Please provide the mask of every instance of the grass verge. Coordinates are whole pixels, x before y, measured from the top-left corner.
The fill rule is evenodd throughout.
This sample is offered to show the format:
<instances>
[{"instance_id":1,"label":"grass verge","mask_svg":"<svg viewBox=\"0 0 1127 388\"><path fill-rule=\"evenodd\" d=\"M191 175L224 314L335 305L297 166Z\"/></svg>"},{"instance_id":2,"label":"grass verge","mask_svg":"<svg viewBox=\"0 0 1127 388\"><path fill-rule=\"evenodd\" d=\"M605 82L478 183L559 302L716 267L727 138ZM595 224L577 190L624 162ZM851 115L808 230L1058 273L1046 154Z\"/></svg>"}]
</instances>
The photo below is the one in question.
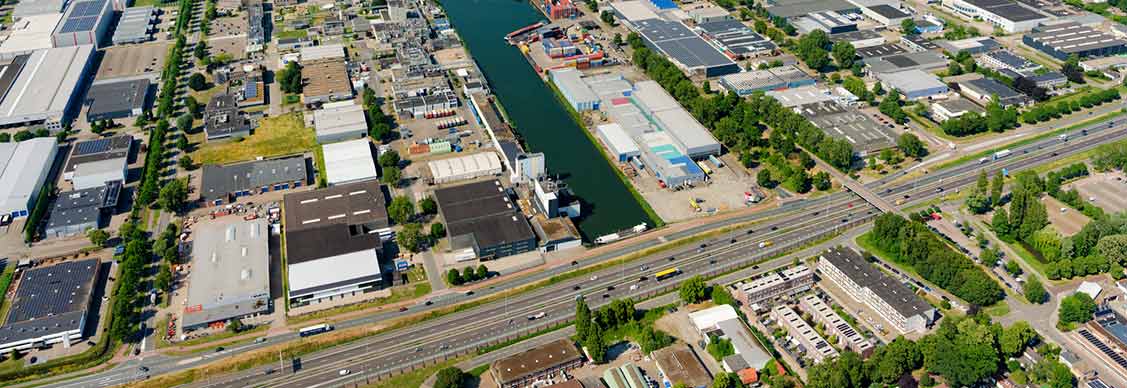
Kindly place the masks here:
<instances>
[{"instance_id":1,"label":"grass verge","mask_svg":"<svg viewBox=\"0 0 1127 388\"><path fill-rule=\"evenodd\" d=\"M570 321L565 322L561 322L557 324L538 331L534 332L503 342L478 349L476 354L482 355L511 346L529 339L533 338L553 332L572 325Z\"/></svg>"},{"instance_id":2,"label":"grass verge","mask_svg":"<svg viewBox=\"0 0 1127 388\"><path fill-rule=\"evenodd\" d=\"M252 135L241 140L236 139L231 141L212 144L205 144L195 151L192 158L202 164L222 164L240 161L252 160L259 157L267 158L309 152L315 145L313 131L305 127L300 114L296 113L291 113L280 116L265 118L260 121L260 127L256 129Z\"/></svg>"},{"instance_id":3,"label":"grass verge","mask_svg":"<svg viewBox=\"0 0 1127 388\"><path fill-rule=\"evenodd\" d=\"M330 318L337 315L400 302L403 301L416 299L431 293L431 285L426 279L425 274L419 274L424 271L420 268L417 271L418 273L414 270L408 273L411 283L404 286L398 286L391 288L391 294L389 297L337 307L331 309L323 310L288 318L287 324L299 324L311 321Z\"/></svg>"},{"instance_id":4,"label":"grass verge","mask_svg":"<svg viewBox=\"0 0 1127 388\"><path fill-rule=\"evenodd\" d=\"M463 357L462 358L454 359L416 370L393 377L387 380L364 386L364 388L390 388L413 387L420 387L426 379L435 374L440 370L454 365L462 361L467 358ZM476 367L473 371L477 371ZM488 367L486 364L486 371Z\"/></svg>"},{"instance_id":5,"label":"grass verge","mask_svg":"<svg viewBox=\"0 0 1127 388\"><path fill-rule=\"evenodd\" d=\"M172 343L165 340L163 335L158 337L157 348L180 347L188 347L206 344L222 345L232 341L224 341L234 337L257 333L264 333L270 327L264 324L238 333L234 333L226 330L221 332L206 336L178 342ZM167 320L162 320L163 324L167 326ZM158 326L159 329L165 326ZM206 350L204 349L196 349L199 350Z\"/></svg>"}]
</instances>

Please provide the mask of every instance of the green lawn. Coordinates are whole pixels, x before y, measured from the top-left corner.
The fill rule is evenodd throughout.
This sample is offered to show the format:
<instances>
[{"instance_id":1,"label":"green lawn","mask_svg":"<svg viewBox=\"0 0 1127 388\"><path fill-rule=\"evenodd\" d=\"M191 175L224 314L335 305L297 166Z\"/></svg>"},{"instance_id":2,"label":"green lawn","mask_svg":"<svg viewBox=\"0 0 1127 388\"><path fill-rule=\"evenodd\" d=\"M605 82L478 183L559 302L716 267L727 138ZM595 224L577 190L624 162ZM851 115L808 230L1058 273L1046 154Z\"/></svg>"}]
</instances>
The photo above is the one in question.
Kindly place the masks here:
<instances>
[{"instance_id":1,"label":"green lawn","mask_svg":"<svg viewBox=\"0 0 1127 388\"><path fill-rule=\"evenodd\" d=\"M389 388L412 387L420 387L427 378L445 368L456 364L467 357L458 358L419 369L393 377L387 380L364 386L364 388Z\"/></svg>"},{"instance_id":2,"label":"green lawn","mask_svg":"<svg viewBox=\"0 0 1127 388\"><path fill-rule=\"evenodd\" d=\"M288 31L283 31L275 33L275 37L279 39L298 38L305 38L308 36L308 32L305 30L286 30Z\"/></svg>"},{"instance_id":3,"label":"green lawn","mask_svg":"<svg viewBox=\"0 0 1127 388\"><path fill-rule=\"evenodd\" d=\"M1 275L0 273L0 320L7 316L8 311L10 308L10 301L6 299L7 292L12 282L15 268L15 263L9 262Z\"/></svg>"},{"instance_id":4,"label":"green lawn","mask_svg":"<svg viewBox=\"0 0 1127 388\"><path fill-rule=\"evenodd\" d=\"M301 115L297 113L291 113L280 116L266 118L260 121L260 127L256 128L253 134L242 140L236 139L223 142L202 143L192 155L193 159L202 164L220 164L252 160L259 157L267 158L310 152L316 144L313 130L305 127Z\"/></svg>"},{"instance_id":5,"label":"green lawn","mask_svg":"<svg viewBox=\"0 0 1127 388\"><path fill-rule=\"evenodd\" d=\"M157 328L159 332L158 334L157 349L175 346L192 346L216 342L216 346L222 341L236 336L240 336L252 333L264 333L270 327L267 325L259 325L249 330L245 330L239 333L233 333L229 331L225 331L202 337L179 342L171 343L165 340L162 331L167 325L167 319L161 319L158 323Z\"/></svg>"},{"instance_id":6,"label":"green lawn","mask_svg":"<svg viewBox=\"0 0 1127 388\"><path fill-rule=\"evenodd\" d=\"M431 286L426 277L425 270L419 266L408 272L409 284L401 286L396 286L391 288L391 296L365 302L348 305L326 310L324 310L289 318L287 322L292 324L327 318L340 314L390 304L397 303L402 301L420 298L430 293Z\"/></svg>"}]
</instances>

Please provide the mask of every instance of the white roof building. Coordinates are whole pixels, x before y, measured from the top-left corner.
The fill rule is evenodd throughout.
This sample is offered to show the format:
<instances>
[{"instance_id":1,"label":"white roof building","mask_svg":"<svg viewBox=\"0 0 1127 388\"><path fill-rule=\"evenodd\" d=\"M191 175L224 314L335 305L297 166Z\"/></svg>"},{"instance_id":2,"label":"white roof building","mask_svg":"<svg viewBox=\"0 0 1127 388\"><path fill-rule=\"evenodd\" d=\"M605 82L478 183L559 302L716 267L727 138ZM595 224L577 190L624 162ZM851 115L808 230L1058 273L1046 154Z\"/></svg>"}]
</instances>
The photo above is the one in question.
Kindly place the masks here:
<instances>
[{"instance_id":1,"label":"white roof building","mask_svg":"<svg viewBox=\"0 0 1127 388\"><path fill-rule=\"evenodd\" d=\"M0 125L15 125L43 121L48 129L60 129L65 116L75 104L81 101L82 95L78 91L82 80L86 79L94 48L91 44L39 50L35 51L29 55L16 57L13 61L6 64L0 64L0 81L6 81L9 77L13 80L9 82L0 82L0 94L3 98L0 102Z\"/></svg>"},{"instance_id":2,"label":"white roof building","mask_svg":"<svg viewBox=\"0 0 1127 388\"><path fill-rule=\"evenodd\" d=\"M245 317L265 312L269 309L270 285L269 256L267 240L268 224L264 218L249 221L228 217L220 222L204 224L196 231L193 244L193 276L189 286L187 303L181 324L186 328L196 328L214 322Z\"/></svg>"},{"instance_id":3,"label":"white roof building","mask_svg":"<svg viewBox=\"0 0 1127 388\"><path fill-rule=\"evenodd\" d=\"M732 319L739 319L739 316L733 307L729 305L720 305L689 314L689 319L698 330L702 332L708 330L715 328L720 322Z\"/></svg>"},{"instance_id":4,"label":"white roof building","mask_svg":"<svg viewBox=\"0 0 1127 388\"><path fill-rule=\"evenodd\" d=\"M17 3L12 15L16 20L35 15L48 14L61 14L65 8L68 2L67 0L24 0Z\"/></svg>"},{"instance_id":5,"label":"white roof building","mask_svg":"<svg viewBox=\"0 0 1127 388\"><path fill-rule=\"evenodd\" d=\"M1096 300L1098 296L1102 293L1102 288L1099 284L1089 281L1085 281L1077 288L1076 292L1086 294L1091 297L1092 300Z\"/></svg>"},{"instance_id":6,"label":"white roof building","mask_svg":"<svg viewBox=\"0 0 1127 388\"><path fill-rule=\"evenodd\" d=\"M329 186L375 179L379 177L371 150L370 142L366 139L359 139L323 145L324 160Z\"/></svg>"},{"instance_id":7,"label":"white roof building","mask_svg":"<svg viewBox=\"0 0 1127 388\"><path fill-rule=\"evenodd\" d=\"M720 153L720 144L703 125L694 118L670 95L655 81L648 80L633 84L636 90L634 95L638 101L651 111L654 117L660 124L662 128L681 149L679 151L691 158L697 158Z\"/></svg>"},{"instance_id":8,"label":"white roof building","mask_svg":"<svg viewBox=\"0 0 1127 388\"><path fill-rule=\"evenodd\" d=\"M73 190L82 190L99 187L105 184L106 182L119 180L125 183L127 176L127 158L116 158L77 164L72 176Z\"/></svg>"},{"instance_id":9,"label":"white roof building","mask_svg":"<svg viewBox=\"0 0 1127 388\"><path fill-rule=\"evenodd\" d=\"M616 157L620 161L624 161L631 157L635 157L641 154L639 147L620 124L615 123L600 125L597 128L597 134Z\"/></svg>"},{"instance_id":10,"label":"white roof building","mask_svg":"<svg viewBox=\"0 0 1127 388\"><path fill-rule=\"evenodd\" d=\"M17 143L0 143L0 215L9 214L14 218L27 216L34 207L38 195L46 180L57 152L57 141L55 137L32 139Z\"/></svg>"},{"instance_id":11,"label":"white roof building","mask_svg":"<svg viewBox=\"0 0 1127 388\"><path fill-rule=\"evenodd\" d=\"M331 44L327 45L303 47L300 50L300 57L302 62L322 60L326 59L345 58L345 51L343 45L339 44Z\"/></svg>"},{"instance_id":12,"label":"white roof building","mask_svg":"<svg viewBox=\"0 0 1127 388\"><path fill-rule=\"evenodd\" d=\"M17 55L29 53L35 50L53 47L52 38L52 33L62 18L62 14L56 13L27 16L14 22L11 27L11 34L0 45L0 58L9 58Z\"/></svg>"},{"instance_id":13,"label":"white roof building","mask_svg":"<svg viewBox=\"0 0 1127 388\"><path fill-rule=\"evenodd\" d=\"M323 288L329 288L342 280L341 274L346 274L351 278L380 277L380 265L378 259L378 251L374 249L368 249L289 265L287 270L288 278L288 283L292 296L294 292L309 290L307 294L314 294L313 299L321 296L316 290Z\"/></svg>"},{"instance_id":14,"label":"white roof building","mask_svg":"<svg viewBox=\"0 0 1127 388\"><path fill-rule=\"evenodd\" d=\"M471 179L483 176L500 174L502 169L499 157L494 152L483 152L459 157L430 161L428 166L435 184Z\"/></svg>"},{"instance_id":15,"label":"white roof building","mask_svg":"<svg viewBox=\"0 0 1127 388\"><path fill-rule=\"evenodd\" d=\"M367 134L367 124L363 107L350 100L337 103L326 104L323 109L314 111L314 123L317 141L322 144L362 138Z\"/></svg>"}]
</instances>

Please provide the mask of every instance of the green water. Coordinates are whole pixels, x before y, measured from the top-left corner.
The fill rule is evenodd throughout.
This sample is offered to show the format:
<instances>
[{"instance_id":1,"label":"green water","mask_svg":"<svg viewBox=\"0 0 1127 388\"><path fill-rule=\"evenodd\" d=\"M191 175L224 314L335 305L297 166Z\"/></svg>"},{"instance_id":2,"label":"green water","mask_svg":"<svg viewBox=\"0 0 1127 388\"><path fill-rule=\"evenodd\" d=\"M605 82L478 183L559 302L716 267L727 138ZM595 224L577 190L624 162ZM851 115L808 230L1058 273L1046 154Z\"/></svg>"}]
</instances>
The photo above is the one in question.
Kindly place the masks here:
<instances>
[{"instance_id":1,"label":"green water","mask_svg":"<svg viewBox=\"0 0 1127 388\"><path fill-rule=\"evenodd\" d=\"M498 97L508 116L532 152L543 152L546 156L549 173L561 176L576 195L583 201L584 215L577 225L588 239L645 222L651 227L655 226L606 161L556 98L551 90L538 76L516 47L508 45L504 40L505 35L519 28L544 19L528 2L514 0L440 0L449 18L486 76L493 91Z\"/></svg>"}]
</instances>

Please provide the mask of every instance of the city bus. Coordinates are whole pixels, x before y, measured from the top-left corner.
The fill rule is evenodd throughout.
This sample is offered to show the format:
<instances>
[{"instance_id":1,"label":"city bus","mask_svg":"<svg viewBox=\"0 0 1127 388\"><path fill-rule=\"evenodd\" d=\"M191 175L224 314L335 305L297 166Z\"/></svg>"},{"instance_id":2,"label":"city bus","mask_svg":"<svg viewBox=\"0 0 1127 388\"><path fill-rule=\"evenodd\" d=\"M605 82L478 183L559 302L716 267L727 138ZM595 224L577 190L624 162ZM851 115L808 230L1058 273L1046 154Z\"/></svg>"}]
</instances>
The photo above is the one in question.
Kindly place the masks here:
<instances>
[{"instance_id":1,"label":"city bus","mask_svg":"<svg viewBox=\"0 0 1127 388\"><path fill-rule=\"evenodd\" d=\"M655 273L654 278L659 281L675 276L680 273L678 268L674 267Z\"/></svg>"},{"instance_id":2,"label":"city bus","mask_svg":"<svg viewBox=\"0 0 1127 388\"><path fill-rule=\"evenodd\" d=\"M331 331L335 328L331 325L325 324L319 324L300 329L298 334L302 337L305 337L325 332Z\"/></svg>"}]
</instances>

